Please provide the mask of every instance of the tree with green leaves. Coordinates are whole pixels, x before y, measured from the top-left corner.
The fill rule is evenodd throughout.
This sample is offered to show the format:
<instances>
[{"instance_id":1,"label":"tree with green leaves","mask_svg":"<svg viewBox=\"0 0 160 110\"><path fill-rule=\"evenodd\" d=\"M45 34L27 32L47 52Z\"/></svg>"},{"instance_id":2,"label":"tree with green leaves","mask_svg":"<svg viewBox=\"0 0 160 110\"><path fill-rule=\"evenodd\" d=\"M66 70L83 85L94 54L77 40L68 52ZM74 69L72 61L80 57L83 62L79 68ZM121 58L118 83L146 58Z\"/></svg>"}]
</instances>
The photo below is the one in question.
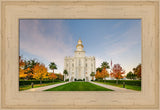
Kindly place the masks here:
<instances>
[{"instance_id":1,"label":"tree with green leaves","mask_svg":"<svg viewBox=\"0 0 160 110\"><path fill-rule=\"evenodd\" d=\"M66 76L68 75L68 71L65 69L63 72L64 76L65 76L64 80L66 80Z\"/></svg>"},{"instance_id":2,"label":"tree with green leaves","mask_svg":"<svg viewBox=\"0 0 160 110\"><path fill-rule=\"evenodd\" d=\"M57 69L57 65L53 62L52 61L49 65L49 67L52 71L53 69L53 73L54 73L54 69Z\"/></svg>"},{"instance_id":3,"label":"tree with green leaves","mask_svg":"<svg viewBox=\"0 0 160 110\"><path fill-rule=\"evenodd\" d=\"M89 75L92 77L92 82L94 80L95 72L93 72Z\"/></svg>"},{"instance_id":4,"label":"tree with green leaves","mask_svg":"<svg viewBox=\"0 0 160 110\"><path fill-rule=\"evenodd\" d=\"M105 61L105 63L104 61L101 65L102 70L104 68L109 69L110 68L109 63Z\"/></svg>"},{"instance_id":5,"label":"tree with green leaves","mask_svg":"<svg viewBox=\"0 0 160 110\"><path fill-rule=\"evenodd\" d=\"M103 69L99 67L96 69L96 73L97 71L101 72L102 70Z\"/></svg>"},{"instance_id":6,"label":"tree with green leaves","mask_svg":"<svg viewBox=\"0 0 160 110\"><path fill-rule=\"evenodd\" d=\"M135 74L130 71L129 74L128 72L126 78L131 79L136 79L136 74Z\"/></svg>"}]
</instances>

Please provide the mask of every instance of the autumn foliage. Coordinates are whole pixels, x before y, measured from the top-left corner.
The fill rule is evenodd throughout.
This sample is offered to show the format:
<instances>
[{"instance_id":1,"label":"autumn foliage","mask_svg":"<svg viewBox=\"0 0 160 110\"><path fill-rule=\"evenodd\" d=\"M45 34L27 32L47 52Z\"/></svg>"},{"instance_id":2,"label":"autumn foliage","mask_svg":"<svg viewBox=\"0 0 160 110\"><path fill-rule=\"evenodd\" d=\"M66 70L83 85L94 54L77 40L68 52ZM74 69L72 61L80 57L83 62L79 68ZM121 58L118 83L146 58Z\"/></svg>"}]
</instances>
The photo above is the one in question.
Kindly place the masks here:
<instances>
[{"instance_id":1,"label":"autumn foliage","mask_svg":"<svg viewBox=\"0 0 160 110\"><path fill-rule=\"evenodd\" d=\"M36 64L33 69L33 74L34 72L33 77L34 78L37 80L43 80L43 79L48 77L46 77L47 73L47 68L42 64Z\"/></svg>"},{"instance_id":2,"label":"autumn foliage","mask_svg":"<svg viewBox=\"0 0 160 110\"><path fill-rule=\"evenodd\" d=\"M103 68L101 72L103 78L108 77L109 77L109 74L107 70L105 69L107 68Z\"/></svg>"},{"instance_id":3,"label":"autumn foliage","mask_svg":"<svg viewBox=\"0 0 160 110\"><path fill-rule=\"evenodd\" d=\"M24 73L27 73L25 72L27 71L21 68L19 68L19 76L20 78L24 78L28 75Z\"/></svg>"},{"instance_id":4,"label":"autumn foliage","mask_svg":"<svg viewBox=\"0 0 160 110\"><path fill-rule=\"evenodd\" d=\"M95 75L95 78L98 79L102 79L103 78L100 71L98 70Z\"/></svg>"},{"instance_id":5,"label":"autumn foliage","mask_svg":"<svg viewBox=\"0 0 160 110\"><path fill-rule=\"evenodd\" d=\"M21 78L25 78L27 76L26 72L27 72L24 68L25 64L23 60L21 59L21 55L19 58L19 77Z\"/></svg>"},{"instance_id":6,"label":"autumn foliage","mask_svg":"<svg viewBox=\"0 0 160 110\"><path fill-rule=\"evenodd\" d=\"M112 72L110 73L111 77L115 78L116 79L122 79L124 77L121 75L125 74L125 72L119 64L115 64L113 68L112 67Z\"/></svg>"},{"instance_id":7,"label":"autumn foliage","mask_svg":"<svg viewBox=\"0 0 160 110\"><path fill-rule=\"evenodd\" d=\"M48 73L47 68L44 64L37 62L39 61L31 60L27 61L22 59L21 55L19 58L19 78L21 79L30 80L34 79L36 80L40 80L41 84L42 82L42 80L53 80L57 79L59 80L63 80L63 75L60 74Z\"/></svg>"},{"instance_id":8,"label":"autumn foliage","mask_svg":"<svg viewBox=\"0 0 160 110\"><path fill-rule=\"evenodd\" d=\"M54 74L58 77L56 79L63 81L64 79L63 75L60 73L58 74Z\"/></svg>"},{"instance_id":9,"label":"autumn foliage","mask_svg":"<svg viewBox=\"0 0 160 110\"><path fill-rule=\"evenodd\" d=\"M101 67L99 67L96 69L96 73L95 78L98 79L103 79L110 76L109 75L109 74L107 70L108 69L110 68L109 63L105 61L106 62L102 62L101 65Z\"/></svg>"},{"instance_id":10,"label":"autumn foliage","mask_svg":"<svg viewBox=\"0 0 160 110\"><path fill-rule=\"evenodd\" d=\"M54 73L50 73L49 75L49 79L52 80L56 79L57 77Z\"/></svg>"},{"instance_id":11,"label":"autumn foliage","mask_svg":"<svg viewBox=\"0 0 160 110\"><path fill-rule=\"evenodd\" d=\"M96 73L95 78L98 79L103 79L110 76L109 75L109 74L105 67L101 70L101 72L98 70Z\"/></svg>"},{"instance_id":12,"label":"autumn foliage","mask_svg":"<svg viewBox=\"0 0 160 110\"><path fill-rule=\"evenodd\" d=\"M134 74L138 77L137 78L141 79L141 64L140 64L135 68L133 68L133 70Z\"/></svg>"}]
</instances>

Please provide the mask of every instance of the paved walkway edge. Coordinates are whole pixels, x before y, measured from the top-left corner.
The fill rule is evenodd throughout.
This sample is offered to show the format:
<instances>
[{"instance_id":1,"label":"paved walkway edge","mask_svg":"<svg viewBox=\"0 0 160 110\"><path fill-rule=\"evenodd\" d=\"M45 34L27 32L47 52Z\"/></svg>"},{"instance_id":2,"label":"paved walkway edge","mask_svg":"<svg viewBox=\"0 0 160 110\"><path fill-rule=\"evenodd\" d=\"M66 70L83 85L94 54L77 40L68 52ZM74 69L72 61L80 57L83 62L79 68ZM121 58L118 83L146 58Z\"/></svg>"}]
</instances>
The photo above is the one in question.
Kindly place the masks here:
<instances>
[{"instance_id":1,"label":"paved walkway edge","mask_svg":"<svg viewBox=\"0 0 160 110\"><path fill-rule=\"evenodd\" d=\"M29 90L23 90L26 91L42 91L55 87L63 85L68 83L70 82L63 82L65 83L60 83L47 86L35 88L27 89Z\"/></svg>"},{"instance_id":2,"label":"paved walkway edge","mask_svg":"<svg viewBox=\"0 0 160 110\"><path fill-rule=\"evenodd\" d=\"M128 92L132 93L135 92L139 92L137 91L124 88L117 87L113 86L100 83L92 82L90 82L90 83L100 86L113 90L115 91L113 92Z\"/></svg>"}]
</instances>

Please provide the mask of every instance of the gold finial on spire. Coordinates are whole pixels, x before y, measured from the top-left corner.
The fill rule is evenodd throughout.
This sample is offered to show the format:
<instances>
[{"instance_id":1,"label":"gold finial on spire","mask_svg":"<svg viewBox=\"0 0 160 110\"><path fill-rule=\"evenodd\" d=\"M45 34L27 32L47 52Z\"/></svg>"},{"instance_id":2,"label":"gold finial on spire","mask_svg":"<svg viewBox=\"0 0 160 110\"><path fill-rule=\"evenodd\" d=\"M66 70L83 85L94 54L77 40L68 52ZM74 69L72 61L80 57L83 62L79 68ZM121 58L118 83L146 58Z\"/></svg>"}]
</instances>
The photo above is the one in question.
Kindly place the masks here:
<instances>
[{"instance_id":1,"label":"gold finial on spire","mask_svg":"<svg viewBox=\"0 0 160 110\"><path fill-rule=\"evenodd\" d=\"M79 37L78 44L82 44L82 42L80 38Z\"/></svg>"},{"instance_id":2,"label":"gold finial on spire","mask_svg":"<svg viewBox=\"0 0 160 110\"><path fill-rule=\"evenodd\" d=\"M78 43L76 47L81 46L83 48L82 42L80 38L79 37Z\"/></svg>"}]
</instances>

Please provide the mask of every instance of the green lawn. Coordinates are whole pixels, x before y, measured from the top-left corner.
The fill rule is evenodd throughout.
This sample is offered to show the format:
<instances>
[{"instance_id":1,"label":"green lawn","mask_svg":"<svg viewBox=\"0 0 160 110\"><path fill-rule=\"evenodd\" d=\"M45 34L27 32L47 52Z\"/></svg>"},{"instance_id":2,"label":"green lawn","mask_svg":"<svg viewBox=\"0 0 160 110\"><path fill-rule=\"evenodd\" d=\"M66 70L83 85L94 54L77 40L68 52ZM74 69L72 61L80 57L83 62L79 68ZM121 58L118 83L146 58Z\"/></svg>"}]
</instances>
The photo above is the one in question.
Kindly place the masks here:
<instances>
[{"instance_id":1,"label":"green lawn","mask_svg":"<svg viewBox=\"0 0 160 110\"><path fill-rule=\"evenodd\" d=\"M109 89L99 86L96 85L88 82L72 82L56 87L46 90L44 91L114 91L110 89Z\"/></svg>"},{"instance_id":2,"label":"green lawn","mask_svg":"<svg viewBox=\"0 0 160 110\"><path fill-rule=\"evenodd\" d=\"M127 85L126 83L125 88L127 89L136 90L137 91L141 91L141 86ZM98 83L107 84L105 85L110 85L118 87L123 88L123 84L119 84L107 82L101 82L95 81Z\"/></svg>"},{"instance_id":3,"label":"green lawn","mask_svg":"<svg viewBox=\"0 0 160 110\"><path fill-rule=\"evenodd\" d=\"M55 84L62 83L64 81L60 82L56 82L50 83L46 83L42 84L44 83L40 84L34 84L34 88L36 88L46 86ZM19 87L19 91L28 90L26 89L31 89L31 85L24 85L26 86L21 86Z\"/></svg>"}]
</instances>

